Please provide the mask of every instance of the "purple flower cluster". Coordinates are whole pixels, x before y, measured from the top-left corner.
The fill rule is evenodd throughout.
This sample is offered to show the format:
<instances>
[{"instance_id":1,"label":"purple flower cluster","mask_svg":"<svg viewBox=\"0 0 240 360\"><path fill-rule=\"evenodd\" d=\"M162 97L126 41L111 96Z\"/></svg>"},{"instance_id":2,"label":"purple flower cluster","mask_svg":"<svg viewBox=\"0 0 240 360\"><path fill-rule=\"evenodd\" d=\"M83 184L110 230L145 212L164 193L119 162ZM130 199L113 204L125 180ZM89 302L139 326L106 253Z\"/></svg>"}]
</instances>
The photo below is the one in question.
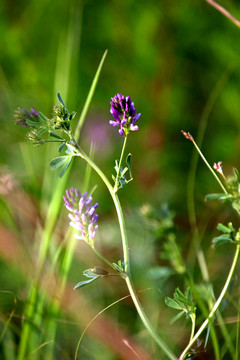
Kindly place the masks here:
<instances>
[{"instance_id":1,"label":"purple flower cluster","mask_svg":"<svg viewBox=\"0 0 240 360\"><path fill-rule=\"evenodd\" d=\"M88 194L87 192L81 193L79 189L73 187L68 190L70 191L66 190L66 196L62 196L65 202L65 207L70 211L69 215L70 222L70 226L80 231L81 235L77 234L74 235L76 239L84 240L92 245L96 231L99 226L94 224L97 222L98 216L95 212L95 210L98 206L98 202L91 206L92 200L92 195L87 196Z\"/></svg>"},{"instance_id":2,"label":"purple flower cluster","mask_svg":"<svg viewBox=\"0 0 240 360\"><path fill-rule=\"evenodd\" d=\"M14 117L17 125L20 125L26 127L31 127L31 126L27 124L27 121L39 122L39 116L37 111L32 108L29 111L23 108L18 108L15 112L15 113Z\"/></svg>"},{"instance_id":3,"label":"purple flower cluster","mask_svg":"<svg viewBox=\"0 0 240 360\"><path fill-rule=\"evenodd\" d=\"M135 124L140 117L142 113L136 114L135 108L134 105L133 101L132 103L129 95L125 98L122 94L118 94L111 98L110 105L111 105L110 112L115 120L111 120L109 121L110 125L114 126L115 127L119 126L120 127L119 131L118 131L120 135L125 136L127 136L130 131L134 131L138 130L138 126L136 125Z\"/></svg>"}]
</instances>

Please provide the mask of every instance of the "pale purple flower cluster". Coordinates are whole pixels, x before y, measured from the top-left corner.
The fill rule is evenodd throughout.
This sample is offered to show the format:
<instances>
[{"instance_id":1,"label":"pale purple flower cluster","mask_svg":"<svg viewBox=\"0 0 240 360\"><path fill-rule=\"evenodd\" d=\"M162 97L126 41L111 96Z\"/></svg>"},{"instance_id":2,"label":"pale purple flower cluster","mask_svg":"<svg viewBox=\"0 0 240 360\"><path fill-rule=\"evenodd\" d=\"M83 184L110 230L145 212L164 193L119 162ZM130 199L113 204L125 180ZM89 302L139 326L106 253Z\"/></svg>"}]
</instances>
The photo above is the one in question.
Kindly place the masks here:
<instances>
[{"instance_id":1,"label":"pale purple flower cluster","mask_svg":"<svg viewBox=\"0 0 240 360\"><path fill-rule=\"evenodd\" d=\"M69 215L70 222L70 226L80 231L80 234L74 234L75 238L89 242L93 244L95 234L98 227L95 223L97 222L98 216L95 212L95 210L98 206L98 202L92 205L92 195L87 196L88 194L87 192L81 193L79 189L73 187L69 190L70 191L66 190L66 196L62 196L65 202L65 207L70 211Z\"/></svg>"},{"instance_id":2,"label":"pale purple flower cluster","mask_svg":"<svg viewBox=\"0 0 240 360\"><path fill-rule=\"evenodd\" d=\"M122 94L118 94L111 98L110 105L111 105L110 112L115 120L111 120L109 121L110 125L114 126L115 127L119 126L120 127L119 131L118 131L120 135L125 136L123 135L128 136L129 131L134 131L138 130L138 126L136 125L135 125L137 121L140 117L142 113L136 114L135 108L134 105L133 101L132 103L129 95L125 98Z\"/></svg>"},{"instance_id":3,"label":"pale purple flower cluster","mask_svg":"<svg viewBox=\"0 0 240 360\"><path fill-rule=\"evenodd\" d=\"M29 111L23 108L18 108L15 112L15 113L14 117L17 125L20 125L26 127L31 127L31 126L27 124L27 121L39 122L39 115L37 111L32 108Z\"/></svg>"}]
</instances>

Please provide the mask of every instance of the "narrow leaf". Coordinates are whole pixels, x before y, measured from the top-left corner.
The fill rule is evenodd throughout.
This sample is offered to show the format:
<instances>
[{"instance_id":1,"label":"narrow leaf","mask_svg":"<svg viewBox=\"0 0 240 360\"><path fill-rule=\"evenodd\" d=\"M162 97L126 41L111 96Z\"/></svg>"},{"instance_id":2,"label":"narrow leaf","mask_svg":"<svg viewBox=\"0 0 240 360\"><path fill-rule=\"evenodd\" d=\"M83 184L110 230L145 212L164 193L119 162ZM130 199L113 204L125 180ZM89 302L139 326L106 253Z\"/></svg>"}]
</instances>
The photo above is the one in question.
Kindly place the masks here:
<instances>
[{"instance_id":1,"label":"narrow leaf","mask_svg":"<svg viewBox=\"0 0 240 360\"><path fill-rule=\"evenodd\" d=\"M55 133L56 132L51 131L50 133L50 137L51 136L57 139L64 140L62 137Z\"/></svg>"},{"instance_id":2,"label":"narrow leaf","mask_svg":"<svg viewBox=\"0 0 240 360\"><path fill-rule=\"evenodd\" d=\"M170 323L171 325L177 320L181 317L183 316L184 312L185 311L181 311L181 312L177 314L174 318L171 319Z\"/></svg>"},{"instance_id":3,"label":"narrow leaf","mask_svg":"<svg viewBox=\"0 0 240 360\"><path fill-rule=\"evenodd\" d=\"M39 136L40 136L49 130L47 129L49 128L45 128L39 131Z\"/></svg>"},{"instance_id":4,"label":"narrow leaf","mask_svg":"<svg viewBox=\"0 0 240 360\"><path fill-rule=\"evenodd\" d=\"M223 236L219 236L219 237L213 239L212 244L213 247L216 247L223 244L230 243L232 242L232 240L228 238Z\"/></svg>"},{"instance_id":5,"label":"narrow leaf","mask_svg":"<svg viewBox=\"0 0 240 360\"><path fill-rule=\"evenodd\" d=\"M55 158L52 160L51 159L50 166L52 170L56 170L57 168L61 166L67 161L69 157L67 156L62 156Z\"/></svg>"},{"instance_id":6,"label":"narrow leaf","mask_svg":"<svg viewBox=\"0 0 240 360\"><path fill-rule=\"evenodd\" d=\"M210 335L210 326L208 326L205 340L204 345L204 349L206 349L207 345Z\"/></svg>"},{"instance_id":7,"label":"narrow leaf","mask_svg":"<svg viewBox=\"0 0 240 360\"><path fill-rule=\"evenodd\" d=\"M221 201L224 201L232 198L232 195L230 194L226 194L222 193L222 194L217 193L215 194L210 194L206 195L205 199L206 201L218 199Z\"/></svg>"},{"instance_id":8,"label":"narrow leaf","mask_svg":"<svg viewBox=\"0 0 240 360\"><path fill-rule=\"evenodd\" d=\"M64 107L68 114L69 114L68 110L64 102L63 101L62 97L61 97L60 93L57 93L57 98L60 104Z\"/></svg>"},{"instance_id":9,"label":"narrow leaf","mask_svg":"<svg viewBox=\"0 0 240 360\"><path fill-rule=\"evenodd\" d=\"M67 150L66 149L65 153L70 154L74 154L74 151L72 147L67 143L66 142Z\"/></svg>"},{"instance_id":10,"label":"narrow leaf","mask_svg":"<svg viewBox=\"0 0 240 360\"><path fill-rule=\"evenodd\" d=\"M59 174L59 177L62 178L64 174L65 174L69 167L72 160L72 157L69 157L69 159L62 168Z\"/></svg>"},{"instance_id":11,"label":"narrow leaf","mask_svg":"<svg viewBox=\"0 0 240 360\"><path fill-rule=\"evenodd\" d=\"M127 156L126 161L129 171L130 178L134 177L132 175L132 174L131 159L132 155L130 152Z\"/></svg>"},{"instance_id":12,"label":"narrow leaf","mask_svg":"<svg viewBox=\"0 0 240 360\"><path fill-rule=\"evenodd\" d=\"M41 119L42 120L47 123L48 122L48 118L40 112L38 114Z\"/></svg>"},{"instance_id":13,"label":"narrow leaf","mask_svg":"<svg viewBox=\"0 0 240 360\"><path fill-rule=\"evenodd\" d=\"M226 233L231 233L232 231L233 230L228 227L220 223L219 223L217 227L218 230L223 232Z\"/></svg>"},{"instance_id":14,"label":"narrow leaf","mask_svg":"<svg viewBox=\"0 0 240 360\"><path fill-rule=\"evenodd\" d=\"M70 115L69 118L70 121L75 117L76 113L74 110Z\"/></svg>"},{"instance_id":15,"label":"narrow leaf","mask_svg":"<svg viewBox=\"0 0 240 360\"><path fill-rule=\"evenodd\" d=\"M170 307L176 309L181 310L183 309L182 306L181 306L174 300L168 297L166 297L165 300L165 304Z\"/></svg>"},{"instance_id":16,"label":"narrow leaf","mask_svg":"<svg viewBox=\"0 0 240 360\"><path fill-rule=\"evenodd\" d=\"M60 154L61 152L65 146L67 144L63 143L59 146L58 151Z\"/></svg>"},{"instance_id":17,"label":"narrow leaf","mask_svg":"<svg viewBox=\"0 0 240 360\"><path fill-rule=\"evenodd\" d=\"M88 279L90 280L85 280L80 282L75 285L74 290L81 287L85 286L94 281L98 279L100 276L97 276L93 278Z\"/></svg>"},{"instance_id":18,"label":"narrow leaf","mask_svg":"<svg viewBox=\"0 0 240 360\"><path fill-rule=\"evenodd\" d=\"M82 127L84 123L89 107L94 94L97 83L103 66L108 51L106 50L103 55L93 80L86 100L82 111L74 134L75 139L78 140L80 133Z\"/></svg>"},{"instance_id":19,"label":"narrow leaf","mask_svg":"<svg viewBox=\"0 0 240 360\"><path fill-rule=\"evenodd\" d=\"M39 122L32 121L30 120L26 120L27 125L31 126L32 127L39 127L43 125Z\"/></svg>"}]
</instances>

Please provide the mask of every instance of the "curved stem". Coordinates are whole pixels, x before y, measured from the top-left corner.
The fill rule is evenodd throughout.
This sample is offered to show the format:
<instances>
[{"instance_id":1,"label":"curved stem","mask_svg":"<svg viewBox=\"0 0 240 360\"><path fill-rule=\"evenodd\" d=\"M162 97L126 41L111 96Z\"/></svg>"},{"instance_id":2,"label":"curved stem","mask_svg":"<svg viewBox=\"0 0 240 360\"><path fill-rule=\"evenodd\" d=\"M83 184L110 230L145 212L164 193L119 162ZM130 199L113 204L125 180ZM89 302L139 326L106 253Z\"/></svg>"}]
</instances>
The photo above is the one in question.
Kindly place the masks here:
<instances>
[{"instance_id":1,"label":"curved stem","mask_svg":"<svg viewBox=\"0 0 240 360\"><path fill-rule=\"evenodd\" d=\"M137 311L144 325L151 336L170 360L176 360L176 356L172 352L159 336L149 321L141 305L135 290L131 279L128 243L126 228L121 205L118 197L112 186L107 178L104 174L99 168L84 152L75 141L75 145L69 145L72 146L76 152L74 156L78 156L84 159L97 173L106 185L113 200L117 214L119 223L122 241L123 251L124 264L124 268L126 276L124 278L129 291Z\"/></svg>"},{"instance_id":2,"label":"curved stem","mask_svg":"<svg viewBox=\"0 0 240 360\"><path fill-rule=\"evenodd\" d=\"M240 245L237 245L236 249L231 268L230 269L227 279L223 288L209 315L208 317L203 323L195 335L184 350L181 355L179 359L179 360L183 360L187 354L187 353L191 347L201 334L207 326L214 315L220 304L227 291L229 285L236 267L239 255L240 249Z\"/></svg>"},{"instance_id":3,"label":"curved stem","mask_svg":"<svg viewBox=\"0 0 240 360\"><path fill-rule=\"evenodd\" d=\"M155 341L170 360L176 360L176 357L168 347L159 336L155 330L152 326L142 307L140 303L133 285L130 276L129 276L125 278L125 280L127 285L132 299L133 301L137 311L145 327L151 336Z\"/></svg>"}]
</instances>

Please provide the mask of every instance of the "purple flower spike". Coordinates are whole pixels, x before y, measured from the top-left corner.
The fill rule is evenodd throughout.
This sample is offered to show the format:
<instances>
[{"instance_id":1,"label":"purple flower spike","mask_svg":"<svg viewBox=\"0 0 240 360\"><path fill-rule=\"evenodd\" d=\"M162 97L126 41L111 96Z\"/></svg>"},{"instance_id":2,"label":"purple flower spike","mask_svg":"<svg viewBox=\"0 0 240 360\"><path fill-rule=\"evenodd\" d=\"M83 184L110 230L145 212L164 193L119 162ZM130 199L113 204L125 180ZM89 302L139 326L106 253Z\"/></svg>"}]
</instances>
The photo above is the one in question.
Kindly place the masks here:
<instances>
[{"instance_id":1,"label":"purple flower spike","mask_svg":"<svg viewBox=\"0 0 240 360\"><path fill-rule=\"evenodd\" d=\"M126 136L128 135L130 131L134 131L138 130L138 126L134 124L137 122L141 115L141 113L137 114L134 113L136 113L134 105L133 101L132 103L129 95L125 98L122 94L118 94L111 98L110 105L111 105L110 112L115 120L109 120L109 124L115 127L118 126L121 128L118 131L121 136Z\"/></svg>"},{"instance_id":2,"label":"purple flower spike","mask_svg":"<svg viewBox=\"0 0 240 360\"><path fill-rule=\"evenodd\" d=\"M17 125L20 125L26 127L31 127L27 122L27 121L38 122L40 118L38 112L32 108L28 112L26 109L22 108L18 108L15 112L14 117Z\"/></svg>"},{"instance_id":3,"label":"purple flower spike","mask_svg":"<svg viewBox=\"0 0 240 360\"><path fill-rule=\"evenodd\" d=\"M96 231L99 226L94 224L97 222L98 216L95 212L95 210L98 206L98 202L92 205L92 196L87 193L81 193L79 189L72 188L68 191L66 189L66 196L63 196L64 202L65 207L70 211L69 215L70 222L70 226L80 231L80 234L74 234L75 238L83 240L90 244L92 246L94 246L94 239Z\"/></svg>"}]
</instances>

